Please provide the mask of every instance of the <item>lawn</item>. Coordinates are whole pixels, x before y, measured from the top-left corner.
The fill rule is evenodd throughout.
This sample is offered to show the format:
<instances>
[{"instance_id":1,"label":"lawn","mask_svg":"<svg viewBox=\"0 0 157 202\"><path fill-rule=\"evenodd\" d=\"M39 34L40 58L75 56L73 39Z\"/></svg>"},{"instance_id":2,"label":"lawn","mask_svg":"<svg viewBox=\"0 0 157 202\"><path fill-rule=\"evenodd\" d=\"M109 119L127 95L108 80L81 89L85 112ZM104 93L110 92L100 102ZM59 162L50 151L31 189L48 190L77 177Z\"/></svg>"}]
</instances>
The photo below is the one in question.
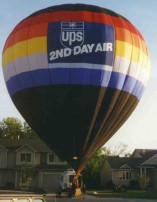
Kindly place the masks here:
<instances>
[{"instance_id":1,"label":"lawn","mask_svg":"<svg viewBox=\"0 0 157 202\"><path fill-rule=\"evenodd\" d=\"M87 194L99 197L113 197L130 198L142 198L153 199L157 199L157 191L153 190L128 190L124 192L117 192L110 190L99 190L95 191L91 190L93 191L87 191Z\"/></svg>"}]
</instances>

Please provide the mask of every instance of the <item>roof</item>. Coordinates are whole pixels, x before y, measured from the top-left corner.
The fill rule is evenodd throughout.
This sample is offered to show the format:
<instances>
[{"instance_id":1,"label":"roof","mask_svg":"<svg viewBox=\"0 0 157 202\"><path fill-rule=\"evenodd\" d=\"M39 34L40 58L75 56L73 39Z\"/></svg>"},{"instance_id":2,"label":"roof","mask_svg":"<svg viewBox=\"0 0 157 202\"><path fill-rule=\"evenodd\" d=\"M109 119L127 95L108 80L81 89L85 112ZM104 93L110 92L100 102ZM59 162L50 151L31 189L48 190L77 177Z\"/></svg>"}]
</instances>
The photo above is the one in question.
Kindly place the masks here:
<instances>
[{"instance_id":1,"label":"roof","mask_svg":"<svg viewBox=\"0 0 157 202\"><path fill-rule=\"evenodd\" d=\"M27 145L33 148L35 151L40 152L44 152L51 153L52 151L42 140L38 138L36 139L12 139L4 138L0 138L0 145L9 150L10 151L15 151L19 149L21 147L25 145Z\"/></svg>"},{"instance_id":2,"label":"roof","mask_svg":"<svg viewBox=\"0 0 157 202\"><path fill-rule=\"evenodd\" d=\"M144 161L140 158L135 158L121 157L117 156L111 157L112 156L108 157L107 156L107 160L110 165L111 168L114 169L120 169L122 166L127 165L131 168L136 168L141 165L141 163Z\"/></svg>"},{"instance_id":3,"label":"roof","mask_svg":"<svg viewBox=\"0 0 157 202\"><path fill-rule=\"evenodd\" d=\"M146 161L152 157L157 154L157 150L153 149L135 149L132 155L133 158L137 153L143 160L143 162Z\"/></svg>"},{"instance_id":4,"label":"roof","mask_svg":"<svg viewBox=\"0 0 157 202\"><path fill-rule=\"evenodd\" d=\"M112 156L107 157L107 160L110 165L111 168L114 169L120 169L122 166L127 165L131 168L136 168L143 165L148 165L144 163L154 156L157 155L157 150L149 149L135 149L133 153L130 158L126 157Z\"/></svg>"}]
</instances>

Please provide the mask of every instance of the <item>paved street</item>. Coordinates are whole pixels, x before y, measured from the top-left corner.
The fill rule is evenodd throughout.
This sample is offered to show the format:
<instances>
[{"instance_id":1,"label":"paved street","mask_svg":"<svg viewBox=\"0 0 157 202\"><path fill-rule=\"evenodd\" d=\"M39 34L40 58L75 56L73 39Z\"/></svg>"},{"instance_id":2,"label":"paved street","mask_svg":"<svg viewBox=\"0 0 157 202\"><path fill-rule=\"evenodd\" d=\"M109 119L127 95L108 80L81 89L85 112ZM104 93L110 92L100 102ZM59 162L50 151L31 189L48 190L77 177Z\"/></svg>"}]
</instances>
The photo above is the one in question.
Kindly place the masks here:
<instances>
[{"instance_id":1,"label":"paved street","mask_svg":"<svg viewBox=\"0 0 157 202\"><path fill-rule=\"evenodd\" d=\"M75 200L77 202L100 202L98 201L107 202L155 202L156 200L140 199L131 199L115 198L99 198L91 196L86 196L85 199L79 198L56 198L48 197L46 198L47 202L71 202Z\"/></svg>"}]
</instances>

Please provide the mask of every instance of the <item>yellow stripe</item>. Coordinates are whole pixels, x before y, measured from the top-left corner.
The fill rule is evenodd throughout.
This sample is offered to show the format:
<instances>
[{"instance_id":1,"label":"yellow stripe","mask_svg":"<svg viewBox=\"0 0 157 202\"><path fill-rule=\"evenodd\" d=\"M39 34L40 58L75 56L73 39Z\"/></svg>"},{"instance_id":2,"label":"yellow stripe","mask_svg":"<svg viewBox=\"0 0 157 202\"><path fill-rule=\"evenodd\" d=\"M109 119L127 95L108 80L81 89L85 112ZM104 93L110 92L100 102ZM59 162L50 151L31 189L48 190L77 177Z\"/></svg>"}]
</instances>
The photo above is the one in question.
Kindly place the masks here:
<instances>
[{"instance_id":1,"label":"yellow stripe","mask_svg":"<svg viewBox=\"0 0 157 202\"><path fill-rule=\"evenodd\" d=\"M6 53L3 53L2 58L2 67L5 68L6 64L13 61L12 52L12 48L11 47L9 48L4 52Z\"/></svg>"},{"instance_id":2,"label":"yellow stripe","mask_svg":"<svg viewBox=\"0 0 157 202\"><path fill-rule=\"evenodd\" d=\"M33 54L47 52L47 37L39 37L37 38L28 40L28 55Z\"/></svg>"},{"instance_id":3,"label":"yellow stripe","mask_svg":"<svg viewBox=\"0 0 157 202\"><path fill-rule=\"evenodd\" d=\"M127 58L131 60L132 61L140 63L142 66L144 60L145 62L148 58L148 55L146 54L140 49L136 47L131 45L131 44L125 42L119 41L117 39L116 43L115 52L115 56L117 56ZM146 66L145 68L147 68Z\"/></svg>"},{"instance_id":4,"label":"yellow stripe","mask_svg":"<svg viewBox=\"0 0 157 202\"><path fill-rule=\"evenodd\" d=\"M13 61L18 58L23 57L28 55L40 53L47 52L47 37L38 37L29 40L20 42L16 44L11 47L10 47L4 52L2 62L2 67L5 68L6 64Z\"/></svg>"},{"instance_id":5,"label":"yellow stripe","mask_svg":"<svg viewBox=\"0 0 157 202\"><path fill-rule=\"evenodd\" d=\"M146 48L147 50L146 45L145 41L144 41L136 34L124 28L115 27L116 35L116 40L119 41L125 42L136 47L141 49L144 52L142 53L148 54ZM140 47L139 45L140 43Z\"/></svg>"},{"instance_id":6,"label":"yellow stripe","mask_svg":"<svg viewBox=\"0 0 157 202\"><path fill-rule=\"evenodd\" d=\"M2 60L2 67L5 68L6 64L13 61L18 58L33 54L45 52L47 52L47 37L36 37L38 38L34 38L27 41L23 41L18 43L7 49L3 55ZM128 43L116 40L115 53L116 56L124 57L130 59L135 62L139 62L142 66L149 69L149 67L144 65L143 66L144 62L148 60L148 56L140 49Z\"/></svg>"}]
</instances>

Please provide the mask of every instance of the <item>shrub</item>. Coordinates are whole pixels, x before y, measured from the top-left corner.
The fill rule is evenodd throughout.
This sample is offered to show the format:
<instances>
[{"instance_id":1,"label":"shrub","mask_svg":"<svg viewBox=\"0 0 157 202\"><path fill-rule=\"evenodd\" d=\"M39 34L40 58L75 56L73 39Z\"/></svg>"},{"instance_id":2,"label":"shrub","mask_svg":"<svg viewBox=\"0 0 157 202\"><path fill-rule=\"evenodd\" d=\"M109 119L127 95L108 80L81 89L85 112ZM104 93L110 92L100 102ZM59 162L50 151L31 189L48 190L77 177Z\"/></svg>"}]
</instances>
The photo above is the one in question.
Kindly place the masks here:
<instances>
[{"instance_id":1,"label":"shrub","mask_svg":"<svg viewBox=\"0 0 157 202\"><path fill-rule=\"evenodd\" d=\"M140 189L140 185L138 180L132 180L131 182L130 180L129 189Z\"/></svg>"},{"instance_id":2,"label":"shrub","mask_svg":"<svg viewBox=\"0 0 157 202\"><path fill-rule=\"evenodd\" d=\"M115 185L114 184L112 180L108 181L106 184L106 188L108 189L112 189L113 190Z\"/></svg>"},{"instance_id":3,"label":"shrub","mask_svg":"<svg viewBox=\"0 0 157 202\"><path fill-rule=\"evenodd\" d=\"M4 187L4 189L6 189L10 190L14 188L14 183L12 182L7 182Z\"/></svg>"}]
</instances>

